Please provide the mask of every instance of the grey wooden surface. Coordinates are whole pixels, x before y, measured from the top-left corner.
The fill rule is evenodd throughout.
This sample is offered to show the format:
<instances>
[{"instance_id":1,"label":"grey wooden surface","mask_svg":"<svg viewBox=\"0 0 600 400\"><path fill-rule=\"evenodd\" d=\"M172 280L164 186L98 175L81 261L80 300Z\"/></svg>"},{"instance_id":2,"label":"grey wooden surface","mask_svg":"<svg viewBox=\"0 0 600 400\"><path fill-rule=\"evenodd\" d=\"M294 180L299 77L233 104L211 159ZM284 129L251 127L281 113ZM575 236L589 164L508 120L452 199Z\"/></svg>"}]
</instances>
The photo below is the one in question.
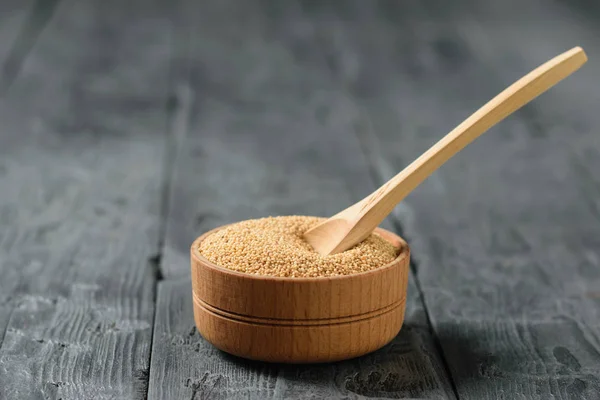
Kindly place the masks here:
<instances>
[{"instance_id":1,"label":"grey wooden surface","mask_svg":"<svg viewBox=\"0 0 600 400\"><path fill-rule=\"evenodd\" d=\"M590 53L591 63L586 68L489 133L447 165L408 198L396 214L411 242L426 305L460 398L596 398L600 397L600 304L597 293L600 281L598 258L600 231L598 194L600 155L597 112L600 70L593 60L599 49L598 34L586 33L586 21L562 4L530 2L526 12L527 30L517 30L503 23L519 5L506 3L495 10L471 11L478 17L464 22L468 11L456 7L445 11L432 6L412 9L420 16L405 24L398 20L387 26L363 13L359 18L372 26L370 39L382 46L377 54L349 38L345 43L357 59L370 61L363 63L365 70L376 64L380 69L395 68L396 74L387 79L385 89L369 97L354 91L374 124L360 133L366 143L377 143L370 151L382 181L431 144L434 136L457 123L488 98L538 64L575 44L580 44ZM422 62L417 70L394 63L391 56L396 45L391 38L413 34L413 58ZM421 90L424 81L435 87L435 91ZM360 88L359 78L350 85ZM444 46L435 43L443 36Z\"/></svg>"},{"instance_id":2,"label":"grey wooden surface","mask_svg":"<svg viewBox=\"0 0 600 400\"><path fill-rule=\"evenodd\" d=\"M219 8L207 5L183 12L189 18L181 48L187 49L176 84L182 93L179 123L174 123L171 133L177 143L162 264L167 281L159 285L149 393L150 398L188 398L210 392L210 398L242 397L261 398L354 397L358 395L445 398L454 396L442 363L437 354L416 289L411 285L406 328L389 347L361 360L319 367L286 368L245 363L218 352L195 332L190 298L189 277L189 237L222 224L244 219L283 214L331 215L341 206L359 200L361 194L375 189L357 138L349 134L356 115L346 95L335 90L326 71L316 62L312 71L305 71L285 48L295 46L298 39L285 36L291 24L312 24L299 7L288 7L269 16L250 2L243 6L220 2ZM222 22L229 20L228 34L232 41L247 41L248 50L222 43ZM174 286L169 278L186 278ZM319 53L308 55L319 60ZM307 83L316 90L307 90Z\"/></svg>"},{"instance_id":3,"label":"grey wooden surface","mask_svg":"<svg viewBox=\"0 0 600 400\"><path fill-rule=\"evenodd\" d=\"M285 2L265 1L10 1L0 4L0 399L396 398L600 399L600 160L600 70L595 59L600 53L600 7L585 1L474 2L320 1ZM197 334L192 317L188 251L191 240L209 228L243 219L284 214L329 215L359 199L410 162L476 108L521 75L574 44L584 46L591 60L581 71L484 136L441 169L398 206L385 225L408 238L414 255L405 326L393 343L366 357L328 365L286 366L245 361L217 351Z\"/></svg>"},{"instance_id":4,"label":"grey wooden surface","mask_svg":"<svg viewBox=\"0 0 600 400\"><path fill-rule=\"evenodd\" d=\"M35 29L24 25L18 32L22 43L31 43L30 32L42 31L26 56L13 57L27 49L11 46L6 59L22 59L19 70L3 95L0 106L1 133L0 138L0 266L1 342L0 353L0 399L94 399L143 398L147 392L156 278L151 262L159 251L161 176L165 151L166 101L172 47L169 42L171 23L158 8L144 2L145 15L135 20L119 1L78 2L59 2L52 11L36 5L29 12L51 13L51 19L23 16L24 24L47 20L46 24Z\"/></svg>"}]
</instances>

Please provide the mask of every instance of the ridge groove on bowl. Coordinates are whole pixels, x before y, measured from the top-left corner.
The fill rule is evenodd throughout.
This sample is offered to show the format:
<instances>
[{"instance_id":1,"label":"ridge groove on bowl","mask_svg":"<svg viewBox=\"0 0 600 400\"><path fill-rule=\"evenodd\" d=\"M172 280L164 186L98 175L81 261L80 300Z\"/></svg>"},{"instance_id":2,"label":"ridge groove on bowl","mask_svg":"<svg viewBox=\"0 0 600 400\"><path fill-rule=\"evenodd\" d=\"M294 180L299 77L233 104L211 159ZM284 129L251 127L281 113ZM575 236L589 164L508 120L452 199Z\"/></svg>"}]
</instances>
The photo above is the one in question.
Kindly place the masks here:
<instances>
[{"instance_id":1,"label":"ridge groove on bowl","mask_svg":"<svg viewBox=\"0 0 600 400\"><path fill-rule=\"evenodd\" d=\"M389 312L399 307L405 307L405 298L390 305L372 312L345 317L333 318L309 319L284 319L260 318L232 313L214 307L203 301L195 294L193 296L195 305L203 308L217 315L234 320L244 322L266 325L295 326L306 326L327 325L340 324L359 321L375 317Z\"/></svg>"}]
</instances>

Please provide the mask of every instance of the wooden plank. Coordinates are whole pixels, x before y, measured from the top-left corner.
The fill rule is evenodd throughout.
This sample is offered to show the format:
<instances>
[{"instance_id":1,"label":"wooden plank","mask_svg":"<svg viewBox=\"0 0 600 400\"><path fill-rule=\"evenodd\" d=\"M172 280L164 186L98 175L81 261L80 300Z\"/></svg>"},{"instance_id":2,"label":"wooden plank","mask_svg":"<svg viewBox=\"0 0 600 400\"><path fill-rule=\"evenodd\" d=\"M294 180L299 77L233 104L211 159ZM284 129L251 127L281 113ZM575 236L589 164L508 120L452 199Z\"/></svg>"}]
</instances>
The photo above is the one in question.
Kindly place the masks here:
<instances>
[{"instance_id":1,"label":"wooden plank","mask_svg":"<svg viewBox=\"0 0 600 400\"><path fill-rule=\"evenodd\" d=\"M24 26L31 24L27 17L31 12L34 0L25 1L15 0L7 0L0 3L0 63L2 70L6 70L7 59L10 58L11 49L14 48L20 31L24 30Z\"/></svg>"},{"instance_id":2,"label":"wooden plank","mask_svg":"<svg viewBox=\"0 0 600 400\"><path fill-rule=\"evenodd\" d=\"M12 399L41 398L86 399L145 398L147 386L154 305L155 274L151 263L158 252L162 174L165 146L166 110L171 26L160 7L147 1L142 12L132 12L142 4L128 3L130 10L119 1L73 2L62 3L24 62L21 70L0 104L0 222L0 297L3 303L0 319L9 318L0 351L0 398Z\"/></svg>"},{"instance_id":3,"label":"wooden plank","mask_svg":"<svg viewBox=\"0 0 600 400\"><path fill-rule=\"evenodd\" d=\"M396 215L410 239L426 304L460 398L598 398L600 394L600 303L596 289L600 283L599 266L598 181L592 172L600 168L597 101L598 69L590 65L528 107L485 135L431 177L398 208ZM397 2L393 8L382 2L361 9L342 20L336 30L339 41L348 45L346 57L357 60L357 72L347 83L370 115L371 123L360 132L383 181L402 168L510 82L570 46L582 44L593 58L599 46L596 29L582 24L565 10L543 3L479 3L478 7L430 5L430 10ZM547 37L558 38L554 45ZM381 70L392 71L382 77Z\"/></svg>"},{"instance_id":4,"label":"wooden plank","mask_svg":"<svg viewBox=\"0 0 600 400\"><path fill-rule=\"evenodd\" d=\"M28 11L32 5L33 1L23 1L15 0L13 1L5 1L0 4L0 66L5 70L11 50L14 46L19 31L27 22ZM4 294L0 293L0 345L2 342L12 307L8 304ZM0 78L0 87L7 87L7 78ZM0 224L2 224L2 217L0 217ZM6 77L6 72L1 75ZM0 90L0 97L2 91Z\"/></svg>"},{"instance_id":5,"label":"wooden plank","mask_svg":"<svg viewBox=\"0 0 600 400\"><path fill-rule=\"evenodd\" d=\"M448 383L443 381L442 368L434 353L435 347L426 327L419 325L424 316L416 288L410 286L406 322L397 338L384 348L372 354L352 360L330 364L304 366L282 365L254 362L231 356L218 350L204 340L198 333L194 324L191 297L191 284L188 278L178 280L170 280L159 282L149 393L149 399L198 398L223 399L227 398L270 399L302 399L309 398L356 399L368 397L383 398L419 398L436 399L452 397Z\"/></svg>"},{"instance_id":6,"label":"wooden plank","mask_svg":"<svg viewBox=\"0 0 600 400\"><path fill-rule=\"evenodd\" d=\"M195 332L192 313L189 277L189 247L194 238L212 227L244 219L286 214L331 215L374 189L369 169L353 130L362 117L342 88L331 84L329 71L322 59L328 54L315 52L307 45L312 39L295 37L311 31L313 22L305 17L295 3L271 9L258 2L230 3L191 2L181 12L188 24L180 38L179 64L174 67L180 81L188 84L193 95L189 118L182 116L177 129L187 131L176 160L162 265L165 278L184 280L160 284L151 364L149 398L304 398L312 396L334 398L393 397L454 398L453 393L429 330L418 292L411 280L405 326L391 345L369 356L346 362L319 366L289 367L240 361L217 351ZM301 61L292 49L301 44L307 58Z\"/></svg>"},{"instance_id":7,"label":"wooden plank","mask_svg":"<svg viewBox=\"0 0 600 400\"><path fill-rule=\"evenodd\" d=\"M4 65L11 49L14 45L19 33L28 22L26 17L32 8L34 0L25 1L15 0L5 0L0 5L0 64Z\"/></svg>"},{"instance_id":8,"label":"wooden plank","mask_svg":"<svg viewBox=\"0 0 600 400\"><path fill-rule=\"evenodd\" d=\"M4 93L10 86L16 77L27 55L51 17L58 0L45 1L41 0L36 1L32 0L21 1L7 0L0 5L0 61L2 66L0 78L0 94Z\"/></svg>"}]
</instances>

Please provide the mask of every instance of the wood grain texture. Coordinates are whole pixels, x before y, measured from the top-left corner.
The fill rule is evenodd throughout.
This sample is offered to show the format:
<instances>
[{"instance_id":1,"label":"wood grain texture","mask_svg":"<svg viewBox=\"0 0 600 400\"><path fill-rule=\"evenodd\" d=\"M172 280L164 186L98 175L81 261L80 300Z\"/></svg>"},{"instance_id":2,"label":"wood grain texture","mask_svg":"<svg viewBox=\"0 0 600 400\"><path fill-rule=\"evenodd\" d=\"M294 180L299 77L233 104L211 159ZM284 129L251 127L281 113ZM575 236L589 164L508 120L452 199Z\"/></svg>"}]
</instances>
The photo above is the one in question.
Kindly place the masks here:
<instances>
[{"instance_id":1,"label":"wood grain texture","mask_svg":"<svg viewBox=\"0 0 600 400\"><path fill-rule=\"evenodd\" d=\"M19 31L27 22L26 14L34 1L16 1L5 1L0 4L0 65L4 72L7 68L9 57ZM12 309L11 300L9 293L0 292L0 345L1 345ZM0 78L0 87L6 87L7 78ZM4 220L2 215L0 215L0 225L4 227ZM6 72L1 75L6 77Z\"/></svg>"},{"instance_id":2,"label":"wood grain texture","mask_svg":"<svg viewBox=\"0 0 600 400\"><path fill-rule=\"evenodd\" d=\"M3 60L0 78L0 95L5 93L14 81L20 70L28 54L51 17L59 0L34 0L19 2L10 0L3 3L0 9L5 24L0 29L0 36L3 40L8 40L11 44L9 48L4 48L0 47L0 60Z\"/></svg>"},{"instance_id":3,"label":"wood grain texture","mask_svg":"<svg viewBox=\"0 0 600 400\"><path fill-rule=\"evenodd\" d=\"M410 1L283 2L9 1L0 3L0 61L2 65L0 115L0 398L143 398L151 375L150 398L454 398L438 349L439 338L459 396L465 398L534 398L595 399L600 397L600 253L600 220L598 68L587 68L514 116L435 173L394 211L410 240L419 280L410 276L405 323L399 335L381 351L351 361L317 366L268 365L227 356L203 340L194 330L188 253L190 241L204 231L225 223L272 214L330 215L374 190L368 167L381 184L501 88L540 62L579 43L593 61L600 52L597 4L582 1L424 2ZM162 187L173 176L164 258L159 252ZM166 277L184 279L160 284L150 372L149 365L154 289L159 263ZM428 310L424 310L417 284L424 292ZM176 95L167 101L168 79ZM164 165L177 158L174 174ZM164 131L172 136L166 153ZM428 320L433 321L437 339L432 336Z\"/></svg>"},{"instance_id":4,"label":"wood grain texture","mask_svg":"<svg viewBox=\"0 0 600 400\"><path fill-rule=\"evenodd\" d=\"M400 331L404 317L410 258L410 252L406 242L390 231L379 229L374 231L398 249L396 259L381 268L354 275L316 278L289 278L251 275L230 270L214 264L200 254L199 248L203 240L224 227L219 227L200 236L191 246L191 273L196 326L203 338L227 353L253 360L297 364L333 362L358 357L379 349L390 342Z\"/></svg>"},{"instance_id":5,"label":"wood grain texture","mask_svg":"<svg viewBox=\"0 0 600 400\"><path fill-rule=\"evenodd\" d=\"M439 388L450 391L440 376L430 372L441 367L430 353L435 346L428 334L423 310L419 303L416 290L410 280L405 318L407 322L394 340L381 350L366 356L346 361L328 364L303 366L274 364L251 361L228 355L206 342L198 333L194 325L191 295L191 282L187 279L160 282L158 294L149 399L197 398L224 399L241 397L251 399L304 399L308 398L361 399L366 397L381 398L448 398Z\"/></svg>"},{"instance_id":6,"label":"wood grain texture","mask_svg":"<svg viewBox=\"0 0 600 400\"><path fill-rule=\"evenodd\" d=\"M598 68L583 69L490 132L436 172L398 207L395 214L404 228L417 263L418 279L424 292L427 308L451 371L460 399L535 398L595 399L600 397L600 303L597 294L599 275L597 178L590 172L600 170L597 99ZM354 7L322 9L314 13L340 17L321 26L319 32L334 32L345 58L357 60L356 73L341 78L371 120L358 131L383 182L418 155L497 90L557 52L580 43L590 55L598 54L597 29L570 14L567 8L547 2L528 2L524 8L516 2L447 5L380 2L373 8L357 2ZM338 54L330 63L337 66L343 57Z\"/></svg>"},{"instance_id":7,"label":"wood grain texture","mask_svg":"<svg viewBox=\"0 0 600 400\"><path fill-rule=\"evenodd\" d=\"M144 13L132 14L117 1L62 2L25 59L0 105L0 224L0 323L8 326L0 332L4 339L0 348L0 399L114 399L145 398L147 389L155 278L151 262L158 250L158 236L162 162L165 148L166 100L169 63L169 21L163 19L161 10L144 1Z\"/></svg>"},{"instance_id":8,"label":"wood grain texture","mask_svg":"<svg viewBox=\"0 0 600 400\"><path fill-rule=\"evenodd\" d=\"M15 53L19 47L20 41L17 40L20 32L27 31L27 27L31 25L31 19L26 17L31 14L34 0L25 1L15 0L5 0L0 5L0 88L5 88L9 86L14 68ZM27 52L21 51L22 54Z\"/></svg>"},{"instance_id":9,"label":"wood grain texture","mask_svg":"<svg viewBox=\"0 0 600 400\"><path fill-rule=\"evenodd\" d=\"M188 131L180 147L174 174L162 266L166 279L181 277L187 280L179 285L161 284L155 330L149 394L151 399L203 397L207 392L213 399L231 396L303 398L322 395L337 398L357 398L359 394L379 397L450 398L454 397L430 333L414 282L409 282L405 325L391 345L367 357L341 364L289 369L235 361L218 351L195 333L189 277L189 246L198 235L222 224L270 215L330 215L374 189L368 166L355 137L349 134L361 117L344 91L332 84L325 53L314 50L313 21L306 18L299 4L280 5L267 2L191 3L180 13L186 22L179 25L182 30L174 72L178 81L192 92L189 118L182 115L180 126Z\"/></svg>"}]
</instances>

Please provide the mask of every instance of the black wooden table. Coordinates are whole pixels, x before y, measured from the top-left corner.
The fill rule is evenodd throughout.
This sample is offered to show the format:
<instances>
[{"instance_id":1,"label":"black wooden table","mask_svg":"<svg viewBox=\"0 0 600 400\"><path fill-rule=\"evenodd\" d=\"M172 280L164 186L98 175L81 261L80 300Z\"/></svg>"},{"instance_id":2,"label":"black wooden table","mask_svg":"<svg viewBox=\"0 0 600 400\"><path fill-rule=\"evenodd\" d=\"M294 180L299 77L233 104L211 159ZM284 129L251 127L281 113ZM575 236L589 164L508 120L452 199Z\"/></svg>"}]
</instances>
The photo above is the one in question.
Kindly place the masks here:
<instances>
[{"instance_id":1,"label":"black wooden table","mask_svg":"<svg viewBox=\"0 0 600 400\"><path fill-rule=\"evenodd\" d=\"M600 7L597 2L545 0L461 1L237 1L5 0L0 3L0 387L0 399L171 399L272 398L599 399L600 390ZM245 361L217 351L199 336L193 323L188 252L192 240L202 232L225 223L271 215L302 214L328 216L367 195L507 85L546 60L579 44L591 59L580 71L482 137L443 167L398 206L385 225L410 240L413 258L405 325L394 342L369 356L330 365L284 366Z\"/></svg>"}]
</instances>

